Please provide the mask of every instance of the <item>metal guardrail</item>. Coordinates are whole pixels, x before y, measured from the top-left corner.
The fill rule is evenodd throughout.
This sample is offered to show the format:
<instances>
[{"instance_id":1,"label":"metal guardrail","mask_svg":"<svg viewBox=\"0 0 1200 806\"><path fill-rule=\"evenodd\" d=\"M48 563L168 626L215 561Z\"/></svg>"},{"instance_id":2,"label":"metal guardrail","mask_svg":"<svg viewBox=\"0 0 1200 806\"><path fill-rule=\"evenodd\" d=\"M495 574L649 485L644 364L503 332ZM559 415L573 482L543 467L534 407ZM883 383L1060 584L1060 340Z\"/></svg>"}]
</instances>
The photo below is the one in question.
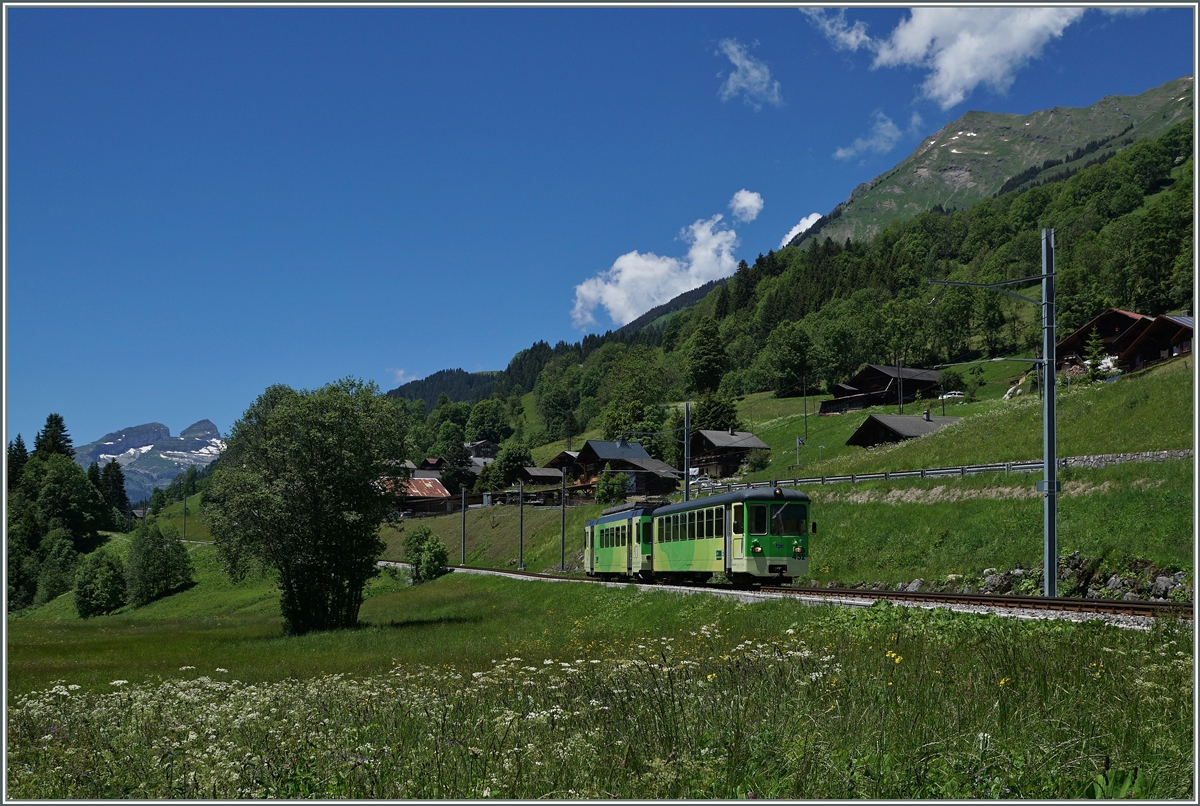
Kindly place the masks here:
<instances>
[{"instance_id":1,"label":"metal guardrail","mask_svg":"<svg viewBox=\"0 0 1200 806\"><path fill-rule=\"evenodd\" d=\"M1030 461L924 469L838 475L726 484L708 485L698 488L694 485L692 491L703 494L765 487L839 483L878 480L890 481L896 479L954 476L963 477L980 473L1040 472L1044 468L1041 459ZM1058 460L1061 466L1064 460Z\"/></svg>"}]
</instances>

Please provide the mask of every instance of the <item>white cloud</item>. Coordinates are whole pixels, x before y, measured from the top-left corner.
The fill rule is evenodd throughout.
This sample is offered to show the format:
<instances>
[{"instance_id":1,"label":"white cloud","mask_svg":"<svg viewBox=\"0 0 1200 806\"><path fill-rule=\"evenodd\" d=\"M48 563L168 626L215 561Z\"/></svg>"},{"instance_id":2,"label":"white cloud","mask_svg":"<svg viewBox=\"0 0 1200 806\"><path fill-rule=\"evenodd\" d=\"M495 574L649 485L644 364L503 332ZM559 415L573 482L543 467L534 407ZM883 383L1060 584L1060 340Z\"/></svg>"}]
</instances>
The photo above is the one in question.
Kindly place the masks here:
<instances>
[{"instance_id":1,"label":"white cloud","mask_svg":"<svg viewBox=\"0 0 1200 806\"><path fill-rule=\"evenodd\" d=\"M1014 80L1016 72L1030 60L1039 56L1046 44L1083 16L1084 8L964 8L925 7L912 9L910 17L902 21L876 51L874 67L915 66L929 70L921 91L945 110L962 102L975 87L984 83L999 94L1005 92Z\"/></svg>"},{"instance_id":2,"label":"white cloud","mask_svg":"<svg viewBox=\"0 0 1200 806\"><path fill-rule=\"evenodd\" d=\"M397 385L401 385L417 379L415 375L410 375L403 369L388 369L387 371L392 373L394 377L394 381Z\"/></svg>"},{"instance_id":3,"label":"white cloud","mask_svg":"<svg viewBox=\"0 0 1200 806\"><path fill-rule=\"evenodd\" d=\"M916 67L927 71L921 94L947 109L960 103L981 83L999 93L1007 92L1018 71L1029 61L1040 56L1045 45L1086 13L1084 8L961 7L917 7L885 38L870 38L862 21L848 25L844 9L831 16L822 9L800 9L836 49L854 51L863 48L875 53L873 67ZM1107 14L1140 13L1143 9L1112 8L1104 9Z\"/></svg>"},{"instance_id":4,"label":"white cloud","mask_svg":"<svg viewBox=\"0 0 1200 806\"><path fill-rule=\"evenodd\" d=\"M861 47L873 48L876 44L866 32L867 25L861 20L856 22L851 26L846 23L845 9L841 9L833 16L827 16L824 9L810 8L803 8L799 10L808 17L811 23L818 27L836 49L854 51Z\"/></svg>"},{"instance_id":5,"label":"white cloud","mask_svg":"<svg viewBox=\"0 0 1200 806\"><path fill-rule=\"evenodd\" d=\"M770 71L766 64L751 57L747 52L745 47L735 40L728 39L720 41L718 53L726 56L736 69L729 75L719 91L719 96L723 102L741 93L746 103L759 110L764 102L779 106L783 104L779 82L771 80Z\"/></svg>"},{"instance_id":6,"label":"white cloud","mask_svg":"<svg viewBox=\"0 0 1200 806\"><path fill-rule=\"evenodd\" d=\"M763 198L759 193L750 191L746 189L741 189L734 195L729 204L735 218L742 222L749 222L754 220L762 210L764 205Z\"/></svg>"},{"instance_id":7,"label":"white cloud","mask_svg":"<svg viewBox=\"0 0 1200 806\"><path fill-rule=\"evenodd\" d=\"M880 153L885 153L891 150L901 137L901 131L892 120L880 111L876 111L871 131L868 136L857 138L850 146L837 149L833 156L838 159L848 159L867 152Z\"/></svg>"},{"instance_id":8,"label":"white cloud","mask_svg":"<svg viewBox=\"0 0 1200 806\"><path fill-rule=\"evenodd\" d=\"M593 312L597 306L603 306L612 320L620 325L626 324L648 310L709 281L732 275L736 267L733 252L739 242L734 230L719 226L723 216L719 214L709 219L700 219L681 232L680 237L690 243L687 255L683 259L633 251L619 257L610 268L576 286L574 307L571 314L575 327L584 328L595 323Z\"/></svg>"},{"instance_id":9,"label":"white cloud","mask_svg":"<svg viewBox=\"0 0 1200 806\"><path fill-rule=\"evenodd\" d=\"M785 247L792 239L812 226L815 222L821 218L821 214L814 212L803 218L784 236L780 243L779 249Z\"/></svg>"}]
</instances>

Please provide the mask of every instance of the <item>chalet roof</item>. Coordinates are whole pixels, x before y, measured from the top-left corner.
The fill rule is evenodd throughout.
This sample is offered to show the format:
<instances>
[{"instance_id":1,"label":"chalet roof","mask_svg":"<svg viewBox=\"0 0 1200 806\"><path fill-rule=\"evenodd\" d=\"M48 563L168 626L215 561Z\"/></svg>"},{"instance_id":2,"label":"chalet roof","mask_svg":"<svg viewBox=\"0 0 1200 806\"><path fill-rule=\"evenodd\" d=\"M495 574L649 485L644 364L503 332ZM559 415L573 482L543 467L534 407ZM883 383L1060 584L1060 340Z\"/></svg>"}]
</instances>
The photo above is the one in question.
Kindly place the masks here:
<instances>
[{"instance_id":1,"label":"chalet roof","mask_svg":"<svg viewBox=\"0 0 1200 806\"><path fill-rule=\"evenodd\" d=\"M847 445L859 445L865 447L878 444L879 440L873 440L870 435L879 431L889 432L900 439L909 439L933 433L946 426L961 421L960 417L931 416L927 419L922 415L873 415L867 417L862 424L846 442Z\"/></svg>"},{"instance_id":2,"label":"chalet roof","mask_svg":"<svg viewBox=\"0 0 1200 806\"><path fill-rule=\"evenodd\" d=\"M634 459L626 460L630 465L654 474L663 478L679 479L681 472L661 460L648 457L644 459Z\"/></svg>"},{"instance_id":3,"label":"chalet roof","mask_svg":"<svg viewBox=\"0 0 1200 806\"><path fill-rule=\"evenodd\" d=\"M1151 345L1164 346L1190 340L1194 328L1193 317L1177 315L1160 315L1152 320L1120 353L1120 360L1128 361L1140 351Z\"/></svg>"},{"instance_id":4,"label":"chalet roof","mask_svg":"<svg viewBox=\"0 0 1200 806\"><path fill-rule=\"evenodd\" d=\"M733 432L716 430L700 430L698 433L716 448L744 450L763 449L768 449L769 446L750 432L742 431Z\"/></svg>"},{"instance_id":5,"label":"chalet roof","mask_svg":"<svg viewBox=\"0 0 1200 806\"><path fill-rule=\"evenodd\" d=\"M1154 318L1137 313L1114 308L1109 308L1088 320L1073 332L1058 342L1055 351L1072 349L1076 343L1082 345L1095 327L1103 320L1115 317L1127 320L1127 324L1116 333L1102 332L1101 335L1106 343L1110 343L1127 331L1130 327L1148 325Z\"/></svg>"},{"instance_id":6,"label":"chalet roof","mask_svg":"<svg viewBox=\"0 0 1200 806\"><path fill-rule=\"evenodd\" d=\"M889 365L868 364L854 378L861 376L868 368L893 378L899 377L906 380L928 381L936 384L940 379L941 371L909 367L897 367Z\"/></svg>"},{"instance_id":7,"label":"chalet roof","mask_svg":"<svg viewBox=\"0 0 1200 806\"><path fill-rule=\"evenodd\" d=\"M563 475L562 470L557 468L525 467L522 470L524 476L534 483L557 484L561 482Z\"/></svg>"},{"instance_id":8,"label":"chalet roof","mask_svg":"<svg viewBox=\"0 0 1200 806\"><path fill-rule=\"evenodd\" d=\"M451 498L450 494L438 479L428 478L414 478L406 480L398 480L397 484L403 494L411 498Z\"/></svg>"},{"instance_id":9,"label":"chalet roof","mask_svg":"<svg viewBox=\"0 0 1200 806\"><path fill-rule=\"evenodd\" d=\"M624 440L612 441L588 440L581 451L580 455L590 450L600 461L611 460L620 460L629 461L635 459L650 459L651 457L641 444Z\"/></svg>"}]
</instances>

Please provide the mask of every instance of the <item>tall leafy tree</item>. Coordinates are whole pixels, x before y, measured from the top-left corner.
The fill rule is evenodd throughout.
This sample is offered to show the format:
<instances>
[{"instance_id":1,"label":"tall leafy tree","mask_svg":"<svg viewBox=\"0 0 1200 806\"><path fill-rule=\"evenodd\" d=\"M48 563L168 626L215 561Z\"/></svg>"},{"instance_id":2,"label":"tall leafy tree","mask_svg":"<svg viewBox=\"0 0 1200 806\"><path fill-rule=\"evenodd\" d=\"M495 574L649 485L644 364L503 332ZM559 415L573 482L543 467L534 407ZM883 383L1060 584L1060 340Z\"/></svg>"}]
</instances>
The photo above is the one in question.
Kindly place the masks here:
<instances>
[{"instance_id":1,"label":"tall leafy tree","mask_svg":"<svg viewBox=\"0 0 1200 806\"><path fill-rule=\"evenodd\" d=\"M692 412L692 426L693 432L704 430L717 430L726 431L730 429L738 430L741 426L734 401L729 397L716 393L708 393L698 400Z\"/></svg>"},{"instance_id":2,"label":"tall leafy tree","mask_svg":"<svg viewBox=\"0 0 1200 806\"><path fill-rule=\"evenodd\" d=\"M207 518L226 571L235 581L257 566L273 570L280 588L282 614L289 633L355 626L367 581L378 573L376 561L384 546L377 529L395 510L395 496L378 480L391 474L391 462L403 459L406 418L397 402L382 395L374 384L345 378L313 391L297 391L281 384L269 387L233 426L223 458L208 489Z\"/></svg>"},{"instance_id":3,"label":"tall leafy tree","mask_svg":"<svg viewBox=\"0 0 1200 806\"><path fill-rule=\"evenodd\" d=\"M21 434L19 432L14 439L7 444L7 471L6 486L10 492L17 484L22 474L29 455Z\"/></svg>"},{"instance_id":4,"label":"tall leafy tree","mask_svg":"<svg viewBox=\"0 0 1200 806\"><path fill-rule=\"evenodd\" d=\"M44 459L55 454L60 454L73 459L75 454L72 439L66 429L63 417L56 413L52 413L47 416L45 427L35 435L34 455Z\"/></svg>"},{"instance_id":5,"label":"tall leafy tree","mask_svg":"<svg viewBox=\"0 0 1200 806\"><path fill-rule=\"evenodd\" d=\"M106 614L122 606L125 602L126 584L124 567L121 558L104 548L100 548L82 558L76 574L74 599L77 612L83 618Z\"/></svg>"},{"instance_id":6,"label":"tall leafy tree","mask_svg":"<svg viewBox=\"0 0 1200 806\"><path fill-rule=\"evenodd\" d=\"M472 407L470 416L467 422L465 432L466 439L473 442L484 440L489 440L499 445L512 434L512 429L509 425L507 410L504 401L492 397L481 400Z\"/></svg>"},{"instance_id":7,"label":"tall leafy tree","mask_svg":"<svg viewBox=\"0 0 1200 806\"><path fill-rule=\"evenodd\" d=\"M193 580L192 564L178 532L172 524L143 522L135 533L131 543L125 566L126 599L132 606L143 606L174 591Z\"/></svg>"},{"instance_id":8,"label":"tall leafy tree","mask_svg":"<svg viewBox=\"0 0 1200 806\"><path fill-rule=\"evenodd\" d=\"M686 348L687 374L691 387L700 393L714 391L718 388L725 369L726 354L721 342L719 329L715 321L709 317L702 317Z\"/></svg>"}]
</instances>

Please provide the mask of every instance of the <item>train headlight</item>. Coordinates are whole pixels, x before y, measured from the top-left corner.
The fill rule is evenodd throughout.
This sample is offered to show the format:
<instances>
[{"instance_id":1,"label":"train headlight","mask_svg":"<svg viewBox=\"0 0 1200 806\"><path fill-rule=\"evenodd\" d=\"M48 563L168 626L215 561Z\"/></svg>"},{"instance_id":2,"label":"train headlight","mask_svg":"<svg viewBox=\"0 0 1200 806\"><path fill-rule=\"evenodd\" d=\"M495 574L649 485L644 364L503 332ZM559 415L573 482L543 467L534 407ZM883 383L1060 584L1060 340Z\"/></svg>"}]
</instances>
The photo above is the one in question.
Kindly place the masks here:
<instances>
[{"instance_id":1,"label":"train headlight","mask_svg":"<svg viewBox=\"0 0 1200 806\"><path fill-rule=\"evenodd\" d=\"M760 545L756 544L752 546L752 553L757 554L761 554L763 550Z\"/></svg>"}]
</instances>

